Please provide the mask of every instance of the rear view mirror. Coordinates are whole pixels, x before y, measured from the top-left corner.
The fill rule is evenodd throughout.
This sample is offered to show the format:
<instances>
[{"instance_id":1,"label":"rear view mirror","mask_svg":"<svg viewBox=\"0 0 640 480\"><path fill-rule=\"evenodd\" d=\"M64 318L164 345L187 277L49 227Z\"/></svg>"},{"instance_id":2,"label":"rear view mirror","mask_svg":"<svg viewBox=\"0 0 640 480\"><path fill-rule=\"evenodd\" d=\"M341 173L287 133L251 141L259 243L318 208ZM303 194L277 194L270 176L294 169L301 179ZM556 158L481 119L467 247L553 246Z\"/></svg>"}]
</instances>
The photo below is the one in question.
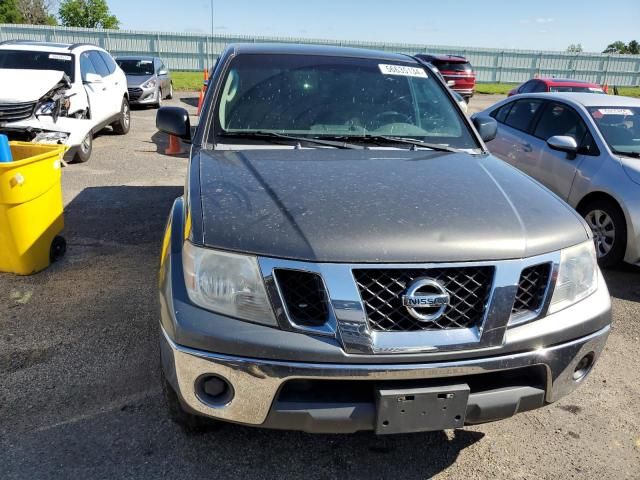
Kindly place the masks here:
<instances>
[{"instance_id":1,"label":"rear view mirror","mask_svg":"<svg viewBox=\"0 0 640 480\"><path fill-rule=\"evenodd\" d=\"M569 136L552 136L546 142L549 147L554 150L565 152L567 153L567 158L572 159L576 156L578 148L577 142L573 137Z\"/></svg>"},{"instance_id":2,"label":"rear view mirror","mask_svg":"<svg viewBox=\"0 0 640 480\"><path fill-rule=\"evenodd\" d=\"M100 75L93 73L89 72L85 74L83 81L86 83L102 83L103 81L102 77Z\"/></svg>"},{"instance_id":3,"label":"rear view mirror","mask_svg":"<svg viewBox=\"0 0 640 480\"><path fill-rule=\"evenodd\" d=\"M482 115L476 115L472 117L472 121L478 133L484 142L488 142L492 140L496 137L498 125L496 120L490 116Z\"/></svg>"},{"instance_id":4,"label":"rear view mirror","mask_svg":"<svg viewBox=\"0 0 640 480\"><path fill-rule=\"evenodd\" d=\"M171 106L162 107L158 110L156 118L156 127L161 131L188 141L191 141L191 131L189 115L187 111L184 108Z\"/></svg>"}]
</instances>

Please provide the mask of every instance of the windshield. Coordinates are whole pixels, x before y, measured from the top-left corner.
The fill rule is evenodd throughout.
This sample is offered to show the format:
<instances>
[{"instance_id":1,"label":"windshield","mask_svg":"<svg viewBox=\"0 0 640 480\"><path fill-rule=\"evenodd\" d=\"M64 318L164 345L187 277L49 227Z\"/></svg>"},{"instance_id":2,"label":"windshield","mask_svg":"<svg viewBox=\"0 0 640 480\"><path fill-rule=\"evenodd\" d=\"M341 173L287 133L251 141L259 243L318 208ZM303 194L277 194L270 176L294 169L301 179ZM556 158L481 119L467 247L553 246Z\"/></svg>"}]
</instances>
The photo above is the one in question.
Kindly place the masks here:
<instances>
[{"instance_id":1,"label":"windshield","mask_svg":"<svg viewBox=\"0 0 640 480\"><path fill-rule=\"evenodd\" d=\"M617 153L628 154L640 154L640 107L592 107L588 109L602 135L612 150Z\"/></svg>"},{"instance_id":2,"label":"windshield","mask_svg":"<svg viewBox=\"0 0 640 480\"><path fill-rule=\"evenodd\" d=\"M7 69L51 70L64 72L73 83L74 80L74 58L72 54L62 54L58 53L20 50L0 50L0 68Z\"/></svg>"},{"instance_id":3,"label":"windshield","mask_svg":"<svg viewBox=\"0 0 640 480\"><path fill-rule=\"evenodd\" d=\"M574 92L593 93L597 93L601 94L605 92L600 87L580 86L551 86L549 90L551 92Z\"/></svg>"},{"instance_id":4,"label":"windshield","mask_svg":"<svg viewBox=\"0 0 640 480\"><path fill-rule=\"evenodd\" d=\"M416 139L421 141L463 149L477 149L479 146L452 100L431 73L414 63L394 64L388 61L340 57L291 55L245 55L236 56L222 81L214 115L214 143L224 141L224 136L254 132L270 132L314 138L348 137L352 141L358 137L383 135Z\"/></svg>"},{"instance_id":5,"label":"windshield","mask_svg":"<svg viewBox=\"0 0 640 480\"><path fill-rule=\"evenodd\" d=\"M152 75L156 72L154 72L153 60L149 59L116 59L117 63L126 75Z\"/></svg>"}]
</instances>

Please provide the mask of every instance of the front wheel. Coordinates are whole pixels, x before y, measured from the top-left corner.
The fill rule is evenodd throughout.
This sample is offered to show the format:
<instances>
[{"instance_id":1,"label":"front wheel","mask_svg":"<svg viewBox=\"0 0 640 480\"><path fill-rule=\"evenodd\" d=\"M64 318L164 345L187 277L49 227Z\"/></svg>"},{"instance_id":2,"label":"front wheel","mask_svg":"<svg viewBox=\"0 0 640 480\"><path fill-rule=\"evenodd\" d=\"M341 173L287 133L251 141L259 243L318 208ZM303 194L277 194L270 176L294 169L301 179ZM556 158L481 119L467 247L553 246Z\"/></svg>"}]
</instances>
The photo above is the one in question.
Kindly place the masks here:
<instances>
[{"instance_id":1,"label":"front wheel","mask_svg":"<svg viewBox=\"0 0 640 480\"><path fill-rule=\"evenodd\" d=\"M166 378L163 371L161 373L161 379L163 392L166 404L171 420L178 425L184 430L189 433L200 433L213 430L220 425L215 420L208 418L192 414L184 410L176 392Z\"/></svg>"},{"instance_id":2,"label":"front wheel","mask_svg":"<svg viewBox=\"0 0 640 480\"><path fill-rule=\"evenodd\" d=\"M163 92L161 88L158 88L157 93L157 102L155 105L156 108L160 108L162 106L163 100Z\"/></svg>"},{"instance_id":3,"label":"front wheel","mask_svg":"<svg viewBox=\"0 0 640 480\"><path fill-rule=\"evenodd\" d=\"M580 209L581 214L589 225L593 233L598 262L601 267L612 267L620 264L623 260L625 254L627 237L627 231L625 218L623 213L619 206L613 201L608 199L600 199L589 202Z\"/></svg>"},{"instance_id":4,"label":"front wheel","mask_svg":"<svg viewBox=\"0 0 640 480\"><path fill-rule=\"evenodd\" d=\"M173 85L170 81L169 92L166 98L168 99L172 99L173 97Z\"/></svg>"},{"instance_id":5,"label":"front wheel","mask_svg":"<svg viewBox=\"0 0 640 480\"><path fill-rule=\"evenodd\" d=\"M128 133L130 129L130 108L129 103L126 97L123 97L121 106L120 115L118 120L112 124L113 131L119 135L123 135Z\"/></svg>"},{"instance_id":6,"label":"front wheel","mask_svg":"<svg viewBox=\"0 0 640 480\"><path fill-rule=\"evenodd\" d=\"M73 158L72 163L84 163L88 161L91 155L92 151L92 145L93 135L91 131L89 131L78 147Z\"/></svg>"}]
</instances>

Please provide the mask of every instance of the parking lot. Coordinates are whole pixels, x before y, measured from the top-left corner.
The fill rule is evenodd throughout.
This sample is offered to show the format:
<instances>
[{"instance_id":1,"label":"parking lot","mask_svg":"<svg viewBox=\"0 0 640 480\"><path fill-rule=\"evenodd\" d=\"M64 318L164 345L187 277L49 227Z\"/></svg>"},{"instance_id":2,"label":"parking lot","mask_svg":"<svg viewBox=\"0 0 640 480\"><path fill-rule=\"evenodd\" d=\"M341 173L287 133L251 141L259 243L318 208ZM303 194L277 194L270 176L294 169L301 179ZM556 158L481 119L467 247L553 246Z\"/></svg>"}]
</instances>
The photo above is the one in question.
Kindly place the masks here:
<instances>
[{"instance_id":1,"label":"parking lot","mask_svg":"<svg viewBox=\"0 0 640 480\"><path fill-rule=\"evenodd\" d=\"M207 433L187 434L169 420L160 386L156 281L161 235L172 200L182 193L187 156L165 156L166 136L155 131L155 109L133 110L131 131L125 138L104 132L95 139L93 155L88 164L71 165L63 171L67 256L46 271L26 278L0 273L0 469L3 478L231 478L470 478L637 478L640 473L640 357L636 354L640 339L640 269L631 266L605 273L613 300L614 329L598 366L578 391L550 407L518 415L505 421L460 430L376 438L370 433L338 436L264 430L227 424ZM178 91L170 104L185 106L194 114L197 97ZM475 96L469 111L479 111L503 97Z\"/></svg>"}]
</instances>

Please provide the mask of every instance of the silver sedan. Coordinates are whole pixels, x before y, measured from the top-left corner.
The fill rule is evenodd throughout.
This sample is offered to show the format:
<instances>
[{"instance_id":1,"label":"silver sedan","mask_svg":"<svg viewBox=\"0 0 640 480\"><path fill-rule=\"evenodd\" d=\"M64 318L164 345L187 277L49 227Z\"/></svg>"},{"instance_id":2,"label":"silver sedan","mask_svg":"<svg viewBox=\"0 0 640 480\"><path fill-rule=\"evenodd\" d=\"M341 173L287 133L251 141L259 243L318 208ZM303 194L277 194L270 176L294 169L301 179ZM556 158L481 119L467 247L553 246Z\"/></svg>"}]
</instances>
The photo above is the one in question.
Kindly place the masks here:
<instances>
[{"instance_id":1,"label":"silver sedan","mask_svg":"<svg viewBox=\"0 0 640 480\"><path fill-rule=\"evenodd\" d=\"M523 94L503 100L477 115L491 115L499 124L497 137L487 145L491 152L539 181L566 201L582 215L593 231L599 261L602 266L613 266L623 261L640 265L640 99L602 94L568 93L543 93L539 94Z\"/></svg>"}]
</instances>

